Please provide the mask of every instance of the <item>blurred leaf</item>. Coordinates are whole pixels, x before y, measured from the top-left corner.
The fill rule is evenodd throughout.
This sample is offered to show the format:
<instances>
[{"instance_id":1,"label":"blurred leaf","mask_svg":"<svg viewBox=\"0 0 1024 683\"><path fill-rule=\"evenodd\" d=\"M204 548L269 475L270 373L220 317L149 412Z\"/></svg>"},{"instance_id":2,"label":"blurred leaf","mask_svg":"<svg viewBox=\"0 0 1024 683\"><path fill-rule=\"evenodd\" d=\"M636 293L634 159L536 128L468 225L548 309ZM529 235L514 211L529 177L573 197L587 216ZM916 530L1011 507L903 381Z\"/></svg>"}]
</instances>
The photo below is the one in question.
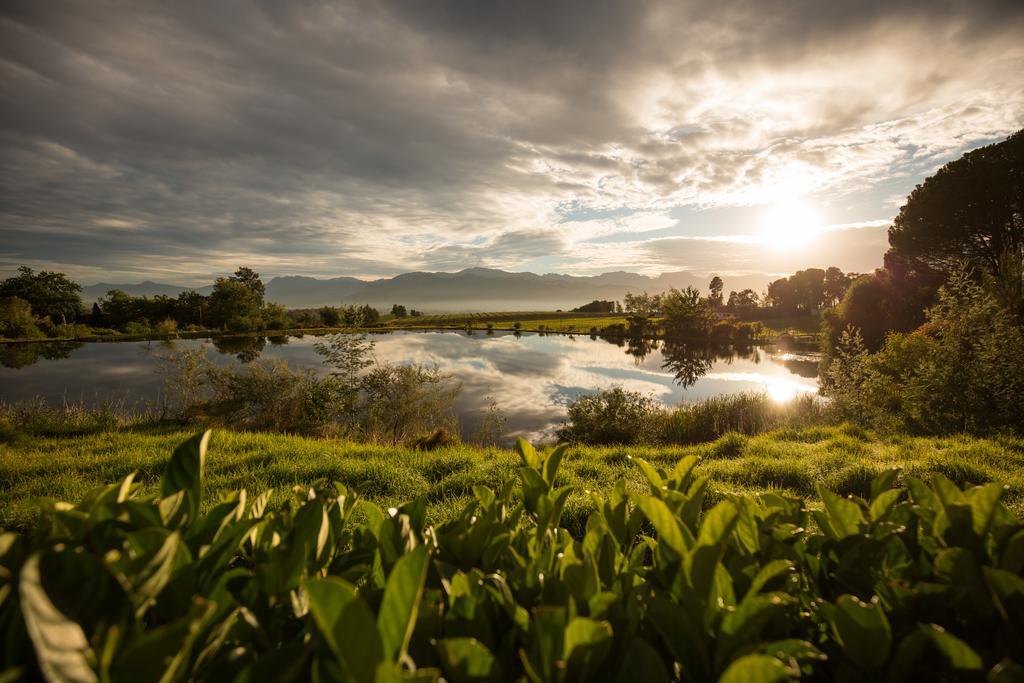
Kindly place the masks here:
<instances>
[{"instance_id":1,"label":"blurred leaf","mask_svg":"<svg viewBox=\"0 0 1024 683\"><path fill-rule=\"evenodd\" d=\"M19 585L19 595L25 623L32 641L40 667L45 677L51 681L66 681L74 683L85 683L99 680L87 662L93 656L85 635L77 623L69 619L55 607L43 587L39 568L40 554L34 554L27 560L21 570Z\"/></svg>"},{"instance_id":2,"label":"blurred leaf","mask_svg":"<svg viewBox=\"0 0 1024 683\"><path fill-rule=\"evenodd\" d=\"M304 588L308 596L310 613L321 635L351 678L359 683L374 681L378 664L384 661L383 644L372 612L347 582L333 577L304 582Z\"/></svg>"},{"instance_id":3,"label":"blurred leaf","mask_svg":"<svg viewBox=\"0 0 1024 683\"><path fill-rule=\"evenodd\" d=\"M161 496L169 497L183 490L186 494L186 506L189 514L188 518L191 522L197 518L202 500L203 473L205 462L205 456L211 432L207 430L201 434L194 436L182 444L175 450L162 475L160 485Z\"/></svg>"},{"instance_id":4,"label":"blurred leaf","mask_svg":"<svg viewBox=\"0 0 1024 683\"><path fill-rule=\"evenodd\" d=\"M443 665L445 677L454 683L470 683L496 680L497 662L491 652L475 638L468 637L443 639L437 643L437 649Z\"/></svg>"},{"instance_id":5,"label":"blurred leaf","mask_svg":"<svg viewBox=\"0 0 1024 683\"><path fill-rule=\"evenodd\" d=\"M383 647L384 658L392 661L400 660L405 654L414 628L428 568L429 556L427 546L420 545L396 562L388 578L377 621Z\"/></svg>"},{"instance_id":6,"label":"blurred leaf","mask_svg":"<svg viewBox=\"0 0 1024 683\"><path fill-rule=\"evenodd\" d=\"M566 662L566 674L569 680L584 680L593 675L598 671L607 656L611 646L612 636L611 626L606 622L598 621L584 617L576 617L570 620L565 630L563 651Z\"/></svg>"},{"instance_id":7,"label":"blurred leaf","mask_svg":"<svg viewBox=\"0 0 1024 683\"><path fill-rule=\"evenodd\" d=\"M786 668L778 659L764 655L745 655L731 663L718 680L721 683L788 683L790 677Z\"/></svg>"},{"instance_id":8,"label":"blurred leaf","mask_svg":"<svg viewBox=\"0 0 1024 683\"><path fill-rule=\"evenodd\" d=\"M836 601L832 624L833 631L848 657L854 665L874 669L879 667L887 660L892 644L892 634L887 618L877 601L866 603L851 595L841 595Z\"/></svg>"}]
</instances>

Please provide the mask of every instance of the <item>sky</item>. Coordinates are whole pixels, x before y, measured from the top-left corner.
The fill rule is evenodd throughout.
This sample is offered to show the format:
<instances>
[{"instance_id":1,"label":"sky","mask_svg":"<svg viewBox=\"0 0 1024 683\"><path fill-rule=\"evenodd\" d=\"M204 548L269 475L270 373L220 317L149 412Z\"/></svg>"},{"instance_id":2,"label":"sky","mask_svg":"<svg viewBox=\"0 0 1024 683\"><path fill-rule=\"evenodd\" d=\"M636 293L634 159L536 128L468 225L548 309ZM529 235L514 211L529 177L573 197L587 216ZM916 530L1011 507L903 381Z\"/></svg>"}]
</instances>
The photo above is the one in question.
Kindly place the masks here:
<instances>
[{"instance_id":1,"label":"sky","mask_svg":"<svg viewBox=\"0 0 1024 683\"><path fill-rule=\"evenodd\" d=\"M0 9L0 274L22 265L61 270L85 283L153 280L193 286L247 264L266 276L290 274L379 278L413 270L450 271L479 266L518 271L594 274L607 271L781 274L812 265L865 273L882 264L887 226L910 190L944 163L1024 127L1024 1L778 0L369 1L144 2L2 0Z\"/></svg>"}]
</instances>

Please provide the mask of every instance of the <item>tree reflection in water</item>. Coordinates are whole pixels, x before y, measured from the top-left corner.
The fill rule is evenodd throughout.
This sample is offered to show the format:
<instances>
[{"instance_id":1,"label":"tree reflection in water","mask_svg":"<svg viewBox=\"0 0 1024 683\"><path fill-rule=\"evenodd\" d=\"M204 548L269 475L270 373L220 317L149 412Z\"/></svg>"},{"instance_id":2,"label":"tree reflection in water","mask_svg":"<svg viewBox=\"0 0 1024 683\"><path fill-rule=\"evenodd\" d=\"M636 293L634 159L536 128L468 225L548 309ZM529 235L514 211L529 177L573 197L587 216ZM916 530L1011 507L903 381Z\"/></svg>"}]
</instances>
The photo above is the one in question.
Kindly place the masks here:
<instances>
[{"instance_id":1,"label":"tree reflection in water","mask_svg":"<svg viewBox=\"0 0 1024 683\"><path fill-rule=\"evenodd\" d=\"M625 353L634 358L634 364L638 366L652 353L660 349L664 359L661 368L673 374L676 382L684 388L692 386L702 377L709 372L715 362L720 361L731 363L737 358L760 363L760 358L753 345L720 345L667 340L661 341L642 337L610 336L603 339L607 342L620 347L625 347Z\"/></svg>"},{"instance_id":2,"label":"tree reflection in water","mask_svg":"<svg viewBox=\"0 0 1024 683\"><path fill-rule=\"evenodd\" d=\"M262 336L231 336L227 337L218 337L211 340L217 351L223 354L233 354L242 363L249 363L257 359L266 345L266 339Z\"/></svg>"},{"instance_id":3,"label":"tree reflection in water","mask_svg":"<svg viewBox=\"0 0 1024 683\"><path fill-rule=\"evenodd\" d=\"M66 358L75 350L82 346L84 342L53 342L51 343L24 343L0 344L0 365L7 368L18 369L32 365L41 360L58 360Z\"/></svg>"}]
</instances>

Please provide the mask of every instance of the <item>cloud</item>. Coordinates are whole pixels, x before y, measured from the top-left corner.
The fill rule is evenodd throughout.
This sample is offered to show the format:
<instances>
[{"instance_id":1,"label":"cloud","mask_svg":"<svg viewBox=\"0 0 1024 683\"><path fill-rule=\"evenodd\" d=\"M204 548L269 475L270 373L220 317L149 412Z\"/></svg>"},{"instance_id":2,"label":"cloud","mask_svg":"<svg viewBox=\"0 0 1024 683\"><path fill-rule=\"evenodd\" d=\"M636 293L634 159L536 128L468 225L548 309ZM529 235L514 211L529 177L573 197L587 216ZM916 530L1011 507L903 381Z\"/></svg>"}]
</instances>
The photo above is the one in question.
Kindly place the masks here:
<instances>
[{"instance_id":1,"label":"cloud","mask_svg":"<svg viewBox=\"0 0 1024 683\"><path fill-rule=\"evenodd\" d=\"M513 268L537 265L553 270L648 269L690 260L691 243L669 260L654 256L673 229L670 213L678 207L718 208L764 204L785 196L850 199L851 208L832 217L836 223L891 218L893 202L869 198L868 188L898 198L945 161L1024 125L1024 7L1018 2L711 2L476 2L158 3L72 2L4 2L0 22L0 262L46 264L83 276L96 273L200 280L246 261L270 273L385 275L412 269L451 269L476 264ZM615 246L590 243L613 234L638 237ZM711 243L724 261L750 260Z\"/></svg>"}]
</instances>

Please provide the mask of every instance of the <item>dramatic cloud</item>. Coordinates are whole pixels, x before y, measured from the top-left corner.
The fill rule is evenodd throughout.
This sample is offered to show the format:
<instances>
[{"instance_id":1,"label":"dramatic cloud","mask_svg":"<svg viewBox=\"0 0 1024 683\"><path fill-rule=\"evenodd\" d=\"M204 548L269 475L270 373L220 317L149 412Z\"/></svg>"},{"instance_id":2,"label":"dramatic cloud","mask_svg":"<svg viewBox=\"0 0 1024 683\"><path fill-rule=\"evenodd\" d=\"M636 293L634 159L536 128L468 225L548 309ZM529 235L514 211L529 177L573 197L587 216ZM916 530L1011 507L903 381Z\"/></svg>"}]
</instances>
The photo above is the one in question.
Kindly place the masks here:
<instances>
[{"instance_id":1,"label":"dramatic cloud","mask_svg":"<svg viewBox=\"0 0 1024 683\"><path fill-rule=\"evenodd\" d=\"M0 272L23 263L60 268L86 280L143 278L195 283L245 262L268 274L383 276L414 269L454 270L476 265L540 271L595 272L614 269L779 272L816 264L864 271L881 263L885 224L914 183L969 148L1000 139L1024 124L1024 4L1018 2L744 1L414 2L27 2L5 2L0 12ZM814 208L823 226L874 224L825 232L803 250L770 254L751 240L761 213L776 202L797 200Z\"/></svg>"}]
</instances>

